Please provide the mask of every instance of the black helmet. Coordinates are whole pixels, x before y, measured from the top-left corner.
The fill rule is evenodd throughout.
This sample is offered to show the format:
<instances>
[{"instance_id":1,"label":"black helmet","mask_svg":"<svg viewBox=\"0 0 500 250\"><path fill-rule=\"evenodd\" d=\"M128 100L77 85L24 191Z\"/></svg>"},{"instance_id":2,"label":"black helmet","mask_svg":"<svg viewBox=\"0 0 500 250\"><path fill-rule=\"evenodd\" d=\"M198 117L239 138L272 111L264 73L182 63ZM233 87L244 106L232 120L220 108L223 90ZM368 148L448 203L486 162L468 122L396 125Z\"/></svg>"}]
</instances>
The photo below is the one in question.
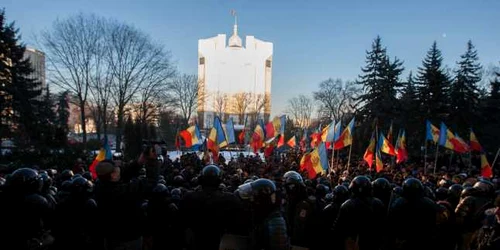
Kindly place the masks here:
<instances>
[{"instance_id":1,"label":"black helmet","mask_svg":"<svg viewBox=\"0 0 500 250\"><path fill-rule=\"evenodd\" d=\"M176 175L173 179L173 185L177 187L180 187L184 185L184 177L181 175Z\"/></svg>"},{"instance_id":2,"label":"black helmet","mask_svg":"<svg viewBox=\"0 0 500 250\"><path fill-rule=\"evenodd\" d=\"M485 180L481 180L477 182L476 182L473 187L478 193L478 194L482 196L493 197L495 191L494 189L494 185L492 182Z\"/></svg>"},{"instance_id":3,"label":"black helmet","mask_svg":"<svg viewBox=\"0 0 500 250\"><path fill-rule=\"evenodd\" d=\"M424 194L424 188L420 180L419 180L415 178L409 178L404 181L403 186L403 192L402 196L408 199L419 198L423 196Z\"/></svg>"},{"instance_id":4,"label":"black helmet","mask_svg":"<svg viewBox=\"0 0 500 250\"><path fill-rule=\"evenodd\" d=\"M372 182L372 187L374 196L378 198L390 195L392 188L390 183L387 179L383 178L378 178Z\"/></svg>"},{"instance_id":5,"label":"black helmet","mask_svg":"<svg viewBox=\"0 0 500 250\"><path fill-rule=\"evenodd\" d=\"M57 175L58 171L55 169L48 169L47 172L50 177L53 178Z\"/></svg>"},{"instance_id":6,"label":"black helmet","mask_svg":"<svg viewBox=\"0 0 500 250\"><path fill-rule=\"evenodd\" d=\"M349 191L355 196L362 197L366 197L371 196L372 188L370 180L365 176L356 176L352 181L349 186Z\"/></svg>"},{"instance_id":7,"label":"black helmet","mask_svg":"<svg viewBox=\"0 0 500 250\"><path fill-rule=\"evenodd\" d=\"M439 181L437 186L440 187L448 188L454 183L450 180L442 179Z\"/></svg>"},{"instance_id":8,"label":"black helmet","mask_svg":"<svg viewBox=\"0 0 500 250\"><path fill-rule=\"evenodd\" d=\"M321 198L325 197L325 196L329 191L329 187L325 185L321 184L317 184L319 185L316 185L315 194L316 196Z\"/></svg>"},{"instance_id":9,"label":"black helmet","mask_svg":"<svg viewBox=\"0 0 500 250\"><path fill-rule=\"evenodd\" d=\"M182 191L178 188L176 188L172 190L171 193L172 198L177 199L181 199L182 195Z\"/></svg>"},{"instance_id":10,"label":"black helmet","mask_svg":"<svg viewBox=\"0 0 500 250\"><path fill-rule=\"evenodd\" d=\"M219 186L219 190L224 191L224 192L227 191L227 187L224 183L220 183Z\"/></svg>"},{"instance_id":11,"label":"black helmet","mask_svg":"<svg viewBox=\"0 0 500 250\"><path fill-rule=\"evenodd\" d=\"M157 184L161 184L166 185L166 183L165 179L159 179L157 182Z\"/></svg>"},{"instance_id":12,"label":"black helmet","mask_svg":"<svg viewBox=\"0 0 500 250\"><path fill-rule=\"evenodd\" d=\"M472 187L465 187L462 191L460 195L460 196L462 199L470 196L473 196L477 194L477 190Z\"/></svg>"},{"instance_id":13,"label":"black helmet","mask_svg":"<svg viewBox=\"0 0 500 250\"><path fill-rule=\"evenodd\" d=\"M64 181L61 184L61 191L70 192L71 190L72 185L72 181L68 180Z\"/></svg>"},{"instance_id":14,"label":"black helmet","mask_svg":"<svg viewBox=\"0 0 500 250\"><path fill-rule=\"evenodd\" d=\"M295 184L302 185L304 182L302 177L298 172L294 171L289 171L284 174L283 178L286 185L291 184Z\"/></svg>"},{"instance_id":15,"label":"black helmet","mask_svg":"<svg viewBox=\"0 0 500 250\"><path fill-rule=\"evenodd\" d=\"M448 191L449 193L448 189L447 189L443 187L439 187L441 188L436 189L435 195L436 193L436 199L439 201L443 201L447 199L448 197Z\"/></svg>"},{"instance_id":16,"label":"black helmet","mask_svg":"<svg viewBox=\"0 0 500 250\"><path fill-rule=\"evenodd\" d=\"M451 197L456 198L454 199L459 199L463 189L464 189L462 185L458 184L453 184L453 185L449 187L448 191L448 195Z\"/></svg>"},{"instance_id":17,"label":"black helmet","mask_svg":"<svg viewBox=\"0 0 500 250\"><path fill-rule=\"evenodd\" d=\"M53 181L51 177L50 177L46 171L44 172L40 174L39 173L41 180L42 178L43 184L42 190L48 190L51 185L52 187Z\"/></svg>"},{"instance_id":18,"label":"black helmet","mask_svg":"<svg viewBox=\"0 0 500 250\"><path fill-rule=\"evenodd\" d=\"M86 179L82 177L77 177L72 180L71 191L72 193L77 194L91 193L93 189L93 183Z\"/></svg>"},{"instance_id":19,"label":"black helmet","mask_svg":"<svg viewBox=\"0 0 500 250\"><path fill-rule=\"evenodd\" d=\"M62 181L70 180L74 175L73 171L68 169L64 170L61 174L61 177L60 177Z\"/></svg>"},{"instance_id":20,"label":"black helmet","mask_svg":"<svg viewBox=\"0 0 500 250\"><path fill-rule=\"evenodd\" d=\"M152 191L153 195L159 198L162 197L167 197L171 194L170 193L167 187L163 184L157 184L153 189Z\"/></svg>"},{"instance_id":21,"label":"black helmet","mask_svg":"<svg viewBox=\"0 0 500 250\"><path fill-rule=\"evenodd\" d=\"M43 185L43 181L36 170L29 168L20 168L13 172L9 177L6 184L15 191L27 194L36 193L41 191Z\"/></svg>"},{"instance_id":22,"label":"black helmet","mask_svg":"<svg viewBox=\"0 0 500 250\"><path fill-rule=\"evenodd\" d=\"M260 204L264 203L269 205L272 204L276 204L276 198L275 194L276 190L276 187L274 183L268 179L261 178L250 183L243 184L238 187L238 195L243 199L248 199L253 198L253 201Z\"/></svg>"},{"instance_id":23,"label":"black helmet","mask_svg":"<svg viewBox=\"0 0 500 250\"><path fill-rule=\"evenodd\" d=\"M342 203L349 198L349 192L348 188L343 185L339 185L335 187L332 192L333 194L333 200L339 203Z\"/></svg>"},{"instance_id":24,"label":"black helmet","mask_svg":"<svg viewBox=\"0 0 500 250\"><path fill-rule=\"evenodd\" d=\"M436 197L433 190L429 187L425 187L424 190L425 197L426 197L432 200L436 200Z\"/></svg>"},{"instance_id":25,"label":"black helmet","mask_svg":"<svg viewBox=\"0 0 500 250\"><path fill-rule=\"evenodd\" d=\"M221 170L215 165L208 165L203 168L201 172L200 178L200 182L203 187L212 187L217 188L219 185L221 181Z\"/></svg>"},{"instance_id":26,"label":"black helmet","mask_svg":"<svg viewBox=\"0 0 500 250\"><path fill-rule=\"evenodd\" d=\"M403 192L403 189L401 187L397 186L395 187L394 187L392 191L393 191L393 193L399 196L402 196Z\"/></svg>"},{"instance_id":27,"label":"black helmet","mask_svg":"<svg viewBox=\"0 0 500 250\"><path fill-rule=\"evenodd\" d=\"M86 172L82 174L82 177L90 181L92 181L92 176L90 172Z\"/></svg>"}]
</instances>

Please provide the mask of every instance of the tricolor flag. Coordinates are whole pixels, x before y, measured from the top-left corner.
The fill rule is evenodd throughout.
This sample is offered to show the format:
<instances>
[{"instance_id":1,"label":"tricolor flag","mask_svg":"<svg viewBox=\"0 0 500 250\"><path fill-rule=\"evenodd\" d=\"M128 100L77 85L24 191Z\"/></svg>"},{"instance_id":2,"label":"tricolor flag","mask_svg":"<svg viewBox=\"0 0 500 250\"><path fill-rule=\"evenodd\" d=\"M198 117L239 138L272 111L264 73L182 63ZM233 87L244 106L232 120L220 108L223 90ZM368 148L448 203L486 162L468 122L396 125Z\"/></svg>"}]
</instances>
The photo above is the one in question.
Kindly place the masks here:
<instances>
[{"instance_id":1,"label":"tricolor flag","mask_svg":"<svg viewBox=\"0 0 500 250\"><path fill-rule=\"evenodd\" d=\"M253 150L254 153L258 153L258 152L262 147L264 143L264 139L265 137L264 132L260 124L257 124L255 128L250 141L250 145Z\"/></svg>"},{"instance_id":2,"label":"tricolor flag","mask_svg":"<svg viewBox=\"0 0 500 250\"><path fill-rule=\"evenodd\" d=\"M482 177L488 178L492 178L493 176L492 168L488 161L486 156L485 153L482 153L481 156L481 173Z\"/></svg>"},{"instance_id":3,"label":"tricolor flag","mask_svg":"<svg viewBox=\"0 0 500 250\"><path fill-rule=\"evenodd\" d=\"M324 142L332 142L334 141L335 131L335 121L332 121L329 125L324 128L323 128L321 137L321 141Z\"/></svg>"},{"instance_id":4,"label":"tricolor flag","mask_svg":"<svg viewBox=\"0 0 500 250\"><path fill-rule=\"evenodd\" d=\"M232 118L228 118L230 119L226 122L225 129L225 134L228 144L234 143L236 142L234 128L233 120Z\"/></svg>"},{"instance_id":5,"label":"tricolor flag","mask_svg":"<svg viewBox=\"0 0 500 250\"><path fill-rule=\"evenodd\" d=\"M391 144L393 141L393 122L391 119L391 123L388 131L387 138L387 139Z\"/></svg>"},{"instance_id":6,"label":"tricolor flag","mask_svg":"<svg viewBox=\"0 0 500 250\"><path fill-rule=\"evenodd\" d=\"M282 146L286 143L284 142L285 138L284 134L280 134L279 137L278 143L277 144L277 148L283 147Z\"/></svg>"},{"instance_id":7,"label":"tricolor flag","mask_svg":"<svg viewBox=\"0 0 500 250\"><path fill-rule=\"evenodd\" d=\"M481 152L483 152L483 149L476 136L473 130L471 128L470 133L470 147L472 151Z\"/></svg>"},{"instance_id":8,"label":"tricolor flag","mask_svg":"<svg viewBox=\"0 0 500 250\"><path fill-rule=\"evenodd\" d=\"M375 151L375 134L373 131L372 134L369 145L366 150L364 154L364 159L367 163L370 169L372 168Z\"/></svg>"},{"instance_id":9,"label":"tricolor flag","mask_svg":"<svg viewBox=\"0 0 500 250\"><path fill-rule=\"evenodd\" d=\"M207 142L207 149L211 150L213 157L214 161L218 161L219 151L219 150L221 146L225 146L227 144L224 131L220 120L217 116L214 119L214 123L212 128L210 131Z\"/></svg>"},{"instance_id":10,"label":"tricolor flag","mask_svg":"<svg viewBox=\"0 0 500 250\"><path fill-rule=\"evenodd\" d=\"M291 147L291 148L295 148L296 146L296 137L294 136L287 141L287 145Z\"/></svg>"},{"instance_id":11,"label":"tricolor flag","mask_svg":"<svg viewBox=\"0 0 500 250\"><path fill-rule=\"evenodd\" d=\"M396 153L394 147L386 138L382 132L380 132L379 139L379 147L380 151L386 154L393 155L391 156L396 156Z\"/></svg>"},{"instance_id":12,"label":"tricolor flag","mask_svg":"<svg viewBox=\"0 0 500 250\"><path fill-rule=\"evenodd\" d=\"M300 165L300 169L308 171L308 177L311 179L315 178L317 174L326 172L328 168L328 162L326 148L324 143L320 143L320 145L311 152L304 154L301 160Z\"/></svg>"},{"instance_id":13,"label":"tricolor flag","mask_svg":"<svg viewBox=\"0 0 500 250\"><path fill-rule=\"evenodd\" d=\"M266 134L266 138L272 138L284 133L286 120L286 116L284 115L280 116L282 117L275 117L272 121L267 124L266 125L265 130Z\"/></svg>"},{"instance_id":14,"label":"tricolor flag","mask_svg":"<svg viewBox=\"0 0 500 250\"><path fill-rule=\"evenodd\" d=\"M241 144L245 144L246 133L246 129L244 129L246 128L242 129L238 136L239 143Z\"/></svg>"},{"instance_id":15,"label":"tricolor flag","mask_svg":"<svg viewBox=\"0 0 500 250\"><path fill-rule=\"evenodd\" d=\"M438 143L440 134L440 131L436 126L432 125L430 121L428 119L426 122L426 140L429 140L435 142L433 143Z\"/></svg>"},{"instance_id":16,"label":"tricolor flag","mask_svg":"<svg viewBox=\"0 0 500 250\"><path fill-rule=\"evenodd\" d=\"M335 149L339 149L343 148L352 144L352 138L355 120L355 118L352 118L352 119L350 122L339 137L337 141L335 141L334 148Z\"/></svg>"},{"instance_id":17,"label":"tricolor flag","mask_svg":"<svg viewBox=\"0 0 500 250\"><path fill-rule=\"evenodd\" d=\"M468 146L465 144L461 143L459 139L448 129L446 125L442 122L441 125L440 130L439 141L439 145L444 147L455 151L460 153L464 153L469 151Z\"/></svg>"},{"instance_id":18,"label":"tricolor flag","mask_svg":"<svg viewBox=\"0 0 500 250\"><path fill-rule=\"evenodd\" d=\"M100 162L104 160L112 160L112 153L108 143L108 139L106 135L104 139L103 146L100 148L99 152L96 157L92 163L89 167L89 172L91 173L92 177L95 180L97 178L96 167L98 164Z\"/></svg>"},{"instance_id":19,"label":"tricolor flag","mask_svg":"<svg viewBox=\"0 0 500 250\"><path fill-rule=\"evenodd\" d=\"M376 160L375 159L376 166L376 171L377 173L383 170L383 164L381 156L380 150L377 150L376 153L376 158L375 156Z\"/></svg>"},{"instance_id":20,"label":"tricolor flag","mask_svg":"<svg viewBox=\"0 0 500 250\"><path fill-rule=\"evenodd\" d=\"M201 133L196 123L195 125L191 126L185 130L181 131L180 134L181 138L183 138L185 145L186 148L190 148L194 145L197 145L202 143L201 138Z\"/></svg>"},{"instance_id":21,"label":"tricolor flag","mask_svg":"<svg viewBox=\"0 0 500 250\"><path fill-rule=\"evenodd\" d=\"M407 160L408 158L408 153L406 147L406 141L405 130L400 130L396 144L395 153L396 151L396 163L401 163Z\"/></svg>"}]
</instances>

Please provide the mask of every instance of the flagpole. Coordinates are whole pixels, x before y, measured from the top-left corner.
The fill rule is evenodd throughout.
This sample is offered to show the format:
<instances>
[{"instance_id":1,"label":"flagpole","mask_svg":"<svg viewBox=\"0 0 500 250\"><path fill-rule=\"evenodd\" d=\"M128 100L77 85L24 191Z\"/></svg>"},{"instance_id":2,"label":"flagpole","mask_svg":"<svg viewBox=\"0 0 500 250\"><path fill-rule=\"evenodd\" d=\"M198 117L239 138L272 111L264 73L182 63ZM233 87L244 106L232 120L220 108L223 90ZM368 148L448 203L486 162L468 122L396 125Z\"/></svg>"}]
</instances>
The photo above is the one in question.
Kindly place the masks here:
<instances>
[{"instance_id":1,"label":"flagpole","mask_svg":"<svg viewBox=\"0 0 500 250\"><path fill-rule=\"evenodd\" d=\"M434 174L436 173L437 165L438 156L439 148L439 143L436 143L436 152L434 166Z\"/></svg>"},{"instance_id":2,"label":"flagpole","mask_svg":"<svg viewBox=\"0 0 500 250\"><path fill-rule=\"evenodd\" d=\"M427 137L424 142L424 174L427 174Z\"/></svg>"},{"instance_id":3,"label":"flagpole","mask_svg":"<svg viewBox=\"0 0 500 250\"><path fill-rule=\"evenodd\" d=\"M352 140L351 142L349 152L347 167L348 173L350 169L350 163L352 148Z\"/></svg>"},{"instance_id":4,"label":"flagpole","mask_svg":"<svg viewBox=\"0 0 500 250\"><path fill-rule=\"evenodd\" d=\"M492 166L492 169L494 167L498 157L500 153L500 146L499 149L498 149L495 157L493 162L491 166Z\"/></svg>"},{"instance_id":5,"label":"flagpole","mask_svg":"<svg viewBox=\"0 0 500 250\"><path fill-rule=\"evenodd\" d=\"M330 170L331 172L333 168L334 158L334 145L332 145L332 149L331 162Z\"/></svg>"}]
</instances>

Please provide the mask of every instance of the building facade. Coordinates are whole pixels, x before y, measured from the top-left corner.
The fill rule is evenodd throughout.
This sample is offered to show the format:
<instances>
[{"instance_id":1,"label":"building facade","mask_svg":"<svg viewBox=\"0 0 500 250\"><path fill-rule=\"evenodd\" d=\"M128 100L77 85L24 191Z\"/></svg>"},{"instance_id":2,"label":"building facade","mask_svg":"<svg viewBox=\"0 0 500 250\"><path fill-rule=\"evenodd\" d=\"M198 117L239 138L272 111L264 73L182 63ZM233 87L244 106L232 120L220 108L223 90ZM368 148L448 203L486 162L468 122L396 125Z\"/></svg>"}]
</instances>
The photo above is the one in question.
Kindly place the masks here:
<instances>
[{"instance_id":1,"label":"building facade","mask_svg":"<svg viewBox=\"0 0 500 250\"><path fill-rule=\"evenodd\" d=\"M33 71L29 76L29 78L38 82L41 82L40 89L42 90L42 94L40 96L40 101L45 96L46 84L46 74L45 57L45 53L39 50L32 48L26 48L24 55L24 58L29 60L30 63L33 70Z\"/></svg>"},{"instance_id":2,"label":"building facade","mask_svg":"<svg viewBox=\"0 0 500 250\"><path fill-rule=\"evenodd\" d=\"M198 40L198 82L199 86L198 97L198 123L204 128L211 128L215 116L219 116L224 121L232 117L235 124L242 125L250 125L259 118L268 120L271 110L271 92L272 76L273 44L257 39L253 36L246 36L244 46L238 34L238 27L235 21L232 35L226 44L226 34L220 34L214 37Z\"/></svg>"}]
</instances>

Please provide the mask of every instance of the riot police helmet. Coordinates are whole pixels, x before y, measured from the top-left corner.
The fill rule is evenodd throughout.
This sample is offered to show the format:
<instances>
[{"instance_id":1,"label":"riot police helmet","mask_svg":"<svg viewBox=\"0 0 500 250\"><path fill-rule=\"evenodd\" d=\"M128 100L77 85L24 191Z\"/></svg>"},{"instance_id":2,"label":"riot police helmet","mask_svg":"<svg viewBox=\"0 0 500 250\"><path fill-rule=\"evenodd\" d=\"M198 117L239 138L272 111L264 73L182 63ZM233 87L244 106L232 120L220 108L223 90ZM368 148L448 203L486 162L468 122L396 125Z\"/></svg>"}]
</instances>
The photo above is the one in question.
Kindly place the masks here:
<instances>
[{"instance_id":1,"label":"riot police helmet","mask_svg":"<svg viewBox=\"0 0 500 250\"><path fill-rule=\"evenodd\" d=\"M342 202L348 199L349 197L349 192L348 188L343 185L338 185L333 189L332 194L333 192L333 200L338 202Z\"/></svg>"},{"instance_id":2,"label":"riot police helmet","mask_svg":"<svg viewBox=\"0 0 500 250\"><path fill-rule=\"evenodd\" d=\"M490 197L493 197L495 191L494 188L494 184L491 182L487 180L481 180L477 182L476 182L473 187L478 193L478 195Z\"/></svg>"},{"instance_id":3,"label":"riot police helmet","mask_svg":"<svg viewBox=\"0 0 500 250\"><path fill-rule=\"evenodd\" d=\"M302 177L298 172L294 171L288 171L284 174L283 178L285 183L285 185L293 184L300 185L304 184L303 178Z\"/></svg>"},{"instance_id":4,"label":"riot police helmet","mask_svg":"<svg viewBox=\"0 0 500 250\"><path fill-rule=\"evenodd\" d=\"M221 172L220 168L215 165L208 165L203 168L201 172L200 179L200 184L204 187L209 187L218 188L219 185L221 181Z\"/></svg>"},{"instance_id":5,"label":"riot police helmet","mask_svg":"<svg viewBox=\"0 0 500 250\"><path fill-rule=\"evenodd\" d=\"M81 177L76 177L78 178L74 178L71 183L71 192L75 194L80 194L91 193L93 189L93 183L85 178Z\"/></svg>"},{"instance_id":6,"label":"riot police helmet","mask_svg":"<svg viewBox=\"0 0 500 250\"><path fill-rule=\"evenodd\" d=\"M439 201L443 201L447 199L449 194L449 190L443 187L440 187L436 189L435 194L437 200Z\"/></svg>"},{"instance_id":7,"label":"riot police helmet","mask_svg":"<svg viewBox=\"0 0 500 250\"><path fill-rule=\"evenodd\" d=\"M159 197L167 197L171 194L170 193L167 187L163 184L158 184L153 188L152 192L154 196Z\"/></svg>"},{"instance_id":8,"label":"riot police helmet","mask_svg":"<svg viewBox=\"0 0 500 250\"><path fill-rule=\"evenodd\" d=\"M60 177L62 181L70 180L74 175L73 171L68 169L64 170L63 170Z\"/></svg>"},{"instance_id":9,"label":"riot police helmet","mask_svg":"<svg viewBox=\"0 0 500 250\"><path fill-rule=\"evenodd\" d=\"M92 181L92 174L90 172L86 172L82 174L82 177L90 181Z\"/></svg>"},{"instance_id":10,"label":"riot police helmet","mask_svg":"<svg viewBox=\"0 0 500 250\"><path fill-rule=\"evenodd\" d=\"M41 191L43 185L43 181L36 170L29 168L21 168L16 170L11 174L7 180L7 185L17 192L20 192L28 194L36 193Z\"/></svg>"},{"instance_id":11,"label":"riot police helmet","mask_svg":"<svg viewBox=\"0 0 500 250\"><path fill-rule=\"evenodd\" d=\"M52 178L50 177L46 171L39 174L41 179L42 179L43 183L42 190L47 190L52 186L53 182Z\"/></svg>"},{"instance_id":12,"label":"riot police helmet","mask_svg":"<svg viewBox=\"0 0 500 250\"><path fill-rule=\"evenodd\" d=\"M375 197L381 197L383 196L390 195L390 193L392 189L390 182L386 179L384 178L378 178L372 182L372 185L373 193Z\"/></svg>"},{"instance_id":13,"label":"riot police helmet","mask_svg":"<svg viewBox=\"0 0 500 250\"><path fill-rule=\"evenodd\" d=\"M459 199L462 191L465 188L462 185L458 184L454 184L450 186L448 190L448 194L451 198L452 197L456 199Z\"/></svg>"},{"instance_id":14,"label":"riot police helmet","mask_svg":"<svg viewBox=\"0 0 500 250\"><path fill-rule=\"evenodd\" d=\"M421 198L424 194L424 189L423 185L420 180L419 180L415 178L407 178L403 183L403 188L402 186L403 191L402 196L408 199L417 198Z\"/></svg>"},{"instance_id":15,"label":"riot police helmet","mask_svg":"<svg viewBox=\"0 0 500 250\"><path fill-rule=\"evenodd\" d=\"M238 194L240 198L245 199L250 199L255 202L258 203L272 204L276 204L276 185L268 179L262 178L249 183L243 184L238 187Z\"/></svg>"},{"instance_id":16,"label":"riot police helmet","mask_svg":"<svg viewBox=\"0 0 500 250\"><path fill-rule=\"evenodd\" d=\"M462 199L467 197L476 195L477 194L477 190L472 187L465 187L462 191L460 195L460 199L461 197Z\"/></svg>"},{"instance_id":17,"label":"riot police helmet","mask_svg":"<svg viewBox=\"0 0 500 250\"><path fill-rule=\"evenodd\" d=\"M356 176L351 182L349 186L349 190L354 196L363 197L367 197L371 196L372 188L370 180L365 176Z\"/></svg>"}]
</instances>

